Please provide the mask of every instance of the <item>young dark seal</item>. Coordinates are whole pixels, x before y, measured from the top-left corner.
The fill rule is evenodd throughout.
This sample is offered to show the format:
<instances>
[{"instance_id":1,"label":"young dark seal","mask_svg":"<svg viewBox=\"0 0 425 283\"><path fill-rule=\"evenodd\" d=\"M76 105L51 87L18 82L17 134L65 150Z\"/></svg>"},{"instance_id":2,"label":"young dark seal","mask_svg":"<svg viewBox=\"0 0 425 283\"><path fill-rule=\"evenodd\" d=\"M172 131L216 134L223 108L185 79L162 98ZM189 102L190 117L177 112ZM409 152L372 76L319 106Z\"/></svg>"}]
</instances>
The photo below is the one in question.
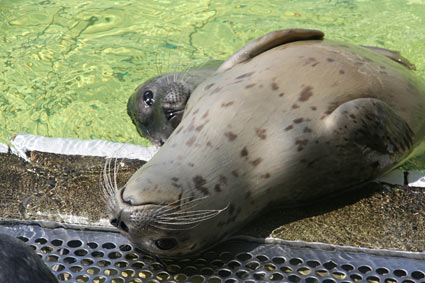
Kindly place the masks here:
<instances>
[{"instance_id":1,"label":"young dark seal","mask_svg":"<svg viewBox=\"0 0 425 283\"><path fill-rule=\"evenodd\" d=\"M186 103L194 89L209 76L215 72L218 67L222 62L220 61L212 61L208 63L196 68L182 72L167 73L153 78L145 82L136 88L135 93L129 98L127 106L127 111L138 131L140 135L147 138L153 143L161 146L181 121Z\"/></svg>"},{"instance_id":2,"label":"young dark seal","mask_svg":"<svg viewBox=\"0 0 425 283\"><path fill-rule=\"evenodd\" d=\"M54 275L53 275L49 269L36 253L28 246L21 241L11 236L3 234L0 234L0 282L17 283L49 283L58 282Z\"/></svg>"}]
</instances>

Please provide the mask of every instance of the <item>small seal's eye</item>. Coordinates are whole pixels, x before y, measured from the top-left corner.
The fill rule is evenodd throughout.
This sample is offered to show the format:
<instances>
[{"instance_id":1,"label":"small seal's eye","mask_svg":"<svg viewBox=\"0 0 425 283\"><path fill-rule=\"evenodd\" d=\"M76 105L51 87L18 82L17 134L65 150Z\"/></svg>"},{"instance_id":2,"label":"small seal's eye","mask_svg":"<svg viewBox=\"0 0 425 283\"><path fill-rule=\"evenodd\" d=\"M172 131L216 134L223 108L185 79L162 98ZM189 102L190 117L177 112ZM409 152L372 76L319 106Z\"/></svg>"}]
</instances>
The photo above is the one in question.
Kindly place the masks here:
<instances>
[{"instance_id":1,"label":"small seal's eye","mask_svg":"<svg viewBox=\"0 0 425 283\"><path fill-rule=\"evenodd\" d=\"M175 248L177 245L177 240L173 238L162 238L164 239L159 239L155 241L155 244L159 249L164 250L169 250Z\"/></svg>"},{"instance_id":2,"label":"small seal's eye","mask_svg":"<svg viewBox=\"0 0 425 283\"><path fill-rule=\"evenodd\" d=\"M146 90L143 94L143 99L146 104L146 105L150 106L154 103L153 92L150 90Z\"/></svg>"}]
</instances>

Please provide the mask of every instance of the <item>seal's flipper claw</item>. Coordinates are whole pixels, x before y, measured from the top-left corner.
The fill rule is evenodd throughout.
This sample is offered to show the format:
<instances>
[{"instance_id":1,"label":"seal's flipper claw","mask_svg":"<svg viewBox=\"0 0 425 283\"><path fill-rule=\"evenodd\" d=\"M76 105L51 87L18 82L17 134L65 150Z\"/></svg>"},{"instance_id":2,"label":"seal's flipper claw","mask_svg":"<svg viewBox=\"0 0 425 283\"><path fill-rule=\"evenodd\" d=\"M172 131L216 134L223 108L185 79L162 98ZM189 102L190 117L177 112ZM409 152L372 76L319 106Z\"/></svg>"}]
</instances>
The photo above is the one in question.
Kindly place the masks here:
<instances>
[{"instance_id":1,"label":"seal's flipper claw","mask_svg":"<svg viewBox=\"0 0 425 283\"><path fill-rule=\"evenodd\" d=\"M324 33L318 30L301 29L297 29L290 29L280 30L274 31L267 34L250 42L235 53L231 56L218 68L217 72L223 72L229 69L238 64L248 60L264 52L277 46L285 44L291 42L305 40L320 40L324 38Z\"/></svg>"},{"instance_id":2,"label":"seal's flipper claw","mask_svg":"<svg viewBox=\"0 0 425 283\"><path fill-rule=\"evenodd\" d=\"M371 50L375 52L385 56L394 61L403 65L409 69L412 70L416 70L416 66L408 61L407 59L402 56L401 56L400 52L386 49L377 47L368 46L360 45L363 47Z\"/></svg>"},{"instance_id":3,"label":"seal's flipper claw","mask_svg":"<svg viewBox=\"0 0 425 283\"><path fill-rule=\"evenodd\" d=\"M381 100L370 98L361 98L346 102L335 109L325 120L329 130L338 131L341 133L345 140L349 140L354 146L362 149L363 154L368 155L373 160L378 160L385 155L387 164L380 164L391 167L391 162L396 159L398 160L406 157L411 153L414 140L414 134L407 122L394 112L390 106Z\"/></svg>"}]
</instances>

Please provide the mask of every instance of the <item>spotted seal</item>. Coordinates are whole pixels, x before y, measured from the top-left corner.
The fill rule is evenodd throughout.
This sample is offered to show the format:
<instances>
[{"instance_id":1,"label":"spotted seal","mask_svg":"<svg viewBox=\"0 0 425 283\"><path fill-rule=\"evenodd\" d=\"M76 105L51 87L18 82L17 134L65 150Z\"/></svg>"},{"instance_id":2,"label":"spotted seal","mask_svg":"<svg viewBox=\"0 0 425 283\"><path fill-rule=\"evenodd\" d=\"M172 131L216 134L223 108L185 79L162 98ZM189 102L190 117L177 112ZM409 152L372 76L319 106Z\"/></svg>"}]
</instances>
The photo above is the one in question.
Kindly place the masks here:
<instances>
[{"instance_id":1,"label":"spotted seal","mask_svg":"<svg viewBox=\"0 0 425 283\"><path fill-rule=\"evenodd\" d=\"M395 52L372 49L341 42L323 39L324 34L316 30L290 29L272 32L248 44L229 58L216 72L197 87L189 99L181 122L155 156L134 174L109 200L111 223L117 227L137 246L158 256L173 257L200 252L224 239L262 211L273 205L296 205L332 194L340 193L371 181L393 169L411 156L425 138L425 84L410 69L412 65ZM107 189L114 190L112 182L106 182Z\"/></svg>"},{"instance_id":2,"label":"spotted seal","mask_svg":"<svg viewBox=\"0 0 425 283\"><path fill-rule=\"evenodd\" d=\"M23 283L27 282L38 283L53 283L58 281L38 255L28 246L21 241L11 236L0 233L0 282L17 283Z\"/></svg>"},{"instance_id":3,"label":"spotted seal","mask_svg":"<svg viewBox=\"0 0 425 283\"><path fill-rule=\"evenodd\" d=\"M138 131L140 135L147 138L153 143L161 146L181 121L186 103L191 94L196 87L209 76L216 71L219 66L224 62L220 61L210 61L210 62L183 72L173 72L160 75L149 80L138 86L132 96L128 99L127 112Z\"/></svg>"}]
</instances>

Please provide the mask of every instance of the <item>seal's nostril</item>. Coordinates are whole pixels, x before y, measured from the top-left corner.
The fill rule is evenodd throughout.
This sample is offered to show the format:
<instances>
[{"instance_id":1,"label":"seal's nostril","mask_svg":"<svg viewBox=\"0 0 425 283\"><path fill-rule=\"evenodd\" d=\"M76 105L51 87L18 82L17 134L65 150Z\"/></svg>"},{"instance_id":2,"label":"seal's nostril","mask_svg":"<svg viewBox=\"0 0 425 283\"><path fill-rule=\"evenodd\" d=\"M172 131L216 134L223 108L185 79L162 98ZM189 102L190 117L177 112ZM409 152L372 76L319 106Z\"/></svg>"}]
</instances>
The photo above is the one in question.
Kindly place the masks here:
<instances>
[{"instance_id":1,"label":"seal's nostril","mask_svg":"<svg viewBox=\"0 0 425 283\"><path fill-rule=\"evenodd\" d=\"M110 224L113 225L113 226L118 228L118 220L115 218L114 218L110 220Z\"/></svg>"},{"instance_id":2,"label":"seal's nostril","mask_svg":"<svg viewBox=\"0 0 425 283\"><path fill-rule=\"evenodd\" d=\"M118 227L124 231L124 232L128 232L129 230L126 224L122 221L123 222L120 222L119 226L121 227Z\"/></svg>"},{"instance_id":3,"label":"seal's nostril","mask_svg":"<svg viewBox=\"0 0 425 283\"><path fill-rule=\"evenodd\" d=\"M124 232L128 232L129 230L128 226L123 222L125 221L122 221L117 218L114 218L110 220L111 225L112 225L117 228L123 230Z\"/></svg>"}]
</instances>

